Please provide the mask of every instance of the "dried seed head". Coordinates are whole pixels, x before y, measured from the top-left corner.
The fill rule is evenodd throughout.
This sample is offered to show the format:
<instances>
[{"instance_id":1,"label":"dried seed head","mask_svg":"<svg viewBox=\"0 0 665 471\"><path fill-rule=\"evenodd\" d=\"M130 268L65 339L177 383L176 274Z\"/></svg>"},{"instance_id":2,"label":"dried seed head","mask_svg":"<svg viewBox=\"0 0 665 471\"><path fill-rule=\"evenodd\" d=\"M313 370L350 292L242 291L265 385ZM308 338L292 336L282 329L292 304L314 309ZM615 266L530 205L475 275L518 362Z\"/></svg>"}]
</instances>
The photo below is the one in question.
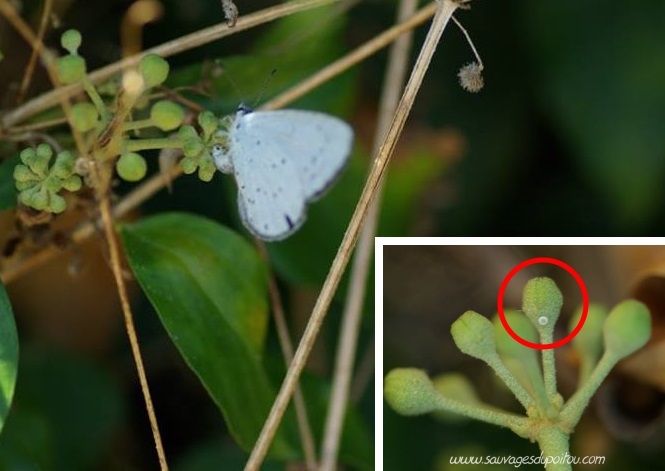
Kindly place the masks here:
<instances>
[{"instance_id":1,"label":"dried seed head","mask_svg":"<svg viewBox=\"0 0 665 471\"><path fill-rule=\"evenodd\" d=\"M475 61L462 67L458 74L460 84L464 90L474 93L480 91L484 85L484 81L482 74L483 67Z\"/></svg>"}]
</instances>

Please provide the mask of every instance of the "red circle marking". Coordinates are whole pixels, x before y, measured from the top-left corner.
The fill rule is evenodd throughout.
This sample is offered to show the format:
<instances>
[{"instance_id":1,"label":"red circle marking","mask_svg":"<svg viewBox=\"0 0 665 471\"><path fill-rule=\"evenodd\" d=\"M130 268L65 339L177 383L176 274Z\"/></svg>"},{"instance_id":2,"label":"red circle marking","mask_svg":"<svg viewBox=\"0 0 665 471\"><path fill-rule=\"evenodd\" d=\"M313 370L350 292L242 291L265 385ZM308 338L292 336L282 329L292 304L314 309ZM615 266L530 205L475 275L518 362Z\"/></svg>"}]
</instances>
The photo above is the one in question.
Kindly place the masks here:
<instances>
[{"instance_id":1,"label":"red circle marking","mask_svg":"<svg viewBox=\"0 0 665 471\"><path fill-rule=\"evenodd\" d=\"M541 257L526 260L513 268L508 274L503 281L500 288L497 301L498 313L503 326L510 336L523 345L533 349L543 350L557 348L564 345L573 339L581 330L586 320L588 311L589 303L588 295L586 287L580 275L570 266L564 262L554 258ZM524 339L514 332L506 320L503 307L503 300L505 291L511 279L517 272L526 267L540 263L546 263L558 266L570 273L579 285L583 301L583 305L582 314L578 323L569 335L558 341L547 344L539 344L528 341Z\"/></svg>"}]
</instances>

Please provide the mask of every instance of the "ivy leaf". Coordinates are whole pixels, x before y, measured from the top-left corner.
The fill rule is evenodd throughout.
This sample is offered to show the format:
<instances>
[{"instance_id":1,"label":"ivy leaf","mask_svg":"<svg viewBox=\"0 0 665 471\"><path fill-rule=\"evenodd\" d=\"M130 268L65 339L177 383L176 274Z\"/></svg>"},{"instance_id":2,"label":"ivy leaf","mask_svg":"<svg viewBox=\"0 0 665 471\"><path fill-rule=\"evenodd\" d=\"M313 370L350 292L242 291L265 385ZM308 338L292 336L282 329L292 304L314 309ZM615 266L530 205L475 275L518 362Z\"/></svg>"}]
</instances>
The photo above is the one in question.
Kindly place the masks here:
<instances>
[{"instance_id":1,"label":"ivy leaf","mask_svg":"<svg viewBox=\"0 0 665 471\"><path fill-rule=\"evenodd\" d=\"M197 375L223 414L231 432L242 448L250 451L257 438L276 395L263 366L262 356L267 324L267 273L265 265L253 247L237 234L205 218L182 213L167 213L122 227L121 235L130 266L174 343L189 366ZM293 448L288 444L284 435L278 434L271 450L273 457L285 458L294 457Z\"/></svg>"},{"instance_id":2,"label":"ivy leaf","mask_svg":"<svg viewBox=\"0 0 665 471\"><path fill-rule=\"evenodd\" d=\"M2 430L8 414L12 402L17 376L18 356L19 354L17 332L10 303L3 285L0 282L0 431Z\"/></svg>"}]
</instances>

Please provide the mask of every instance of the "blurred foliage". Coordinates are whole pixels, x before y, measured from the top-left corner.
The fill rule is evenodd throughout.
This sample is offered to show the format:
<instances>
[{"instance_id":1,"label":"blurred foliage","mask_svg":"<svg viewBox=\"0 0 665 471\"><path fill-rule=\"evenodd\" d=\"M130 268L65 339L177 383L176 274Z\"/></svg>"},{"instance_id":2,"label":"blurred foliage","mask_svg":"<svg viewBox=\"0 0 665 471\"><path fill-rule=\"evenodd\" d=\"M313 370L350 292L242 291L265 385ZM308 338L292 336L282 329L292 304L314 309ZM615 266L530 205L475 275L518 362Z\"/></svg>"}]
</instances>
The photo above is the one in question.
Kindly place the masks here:
<instances>
[{"instance_id":1,"label":"blurred foliage","mask_svg":"<svg viewBox=\"0 0 665 471\"><path fill-rule=\"evenodd\" d=\"M15 401L6 428L0 436L0 469L8 471L38 469L61 471L72 471L90 469L94 465L123 420L125 406L118 387L100 367L71 354L29 345L22 343L21 350L20 372Z\"/></svg>"}]
</instances>

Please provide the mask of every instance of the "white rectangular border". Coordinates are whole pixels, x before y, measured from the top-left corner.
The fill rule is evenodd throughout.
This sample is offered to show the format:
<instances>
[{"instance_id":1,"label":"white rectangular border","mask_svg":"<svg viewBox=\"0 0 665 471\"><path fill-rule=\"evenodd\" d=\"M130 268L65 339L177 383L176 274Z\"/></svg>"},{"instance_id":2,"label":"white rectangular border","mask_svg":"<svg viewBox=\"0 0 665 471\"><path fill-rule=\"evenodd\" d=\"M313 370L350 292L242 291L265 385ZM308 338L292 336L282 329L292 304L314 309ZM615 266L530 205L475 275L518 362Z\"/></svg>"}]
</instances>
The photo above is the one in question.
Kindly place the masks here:
<instances>
[{"instance_id":1,"label":"white rectangular border","mask_svg":"<svg viewBox=\"0 0 665 471\"><path fill-rule=\"evenodd\" d=\"M600 246L607 245L665 246L665 238L651 237L638 238L634 237L505 237L498 238L492 237L375 237L375 320L376 340L375 363L375 469L383 470L383 338L383 246L388 245L430 245L453 246L526 245L541 245L560 246L577 245Z\"/></svg>"}]
</instances>

